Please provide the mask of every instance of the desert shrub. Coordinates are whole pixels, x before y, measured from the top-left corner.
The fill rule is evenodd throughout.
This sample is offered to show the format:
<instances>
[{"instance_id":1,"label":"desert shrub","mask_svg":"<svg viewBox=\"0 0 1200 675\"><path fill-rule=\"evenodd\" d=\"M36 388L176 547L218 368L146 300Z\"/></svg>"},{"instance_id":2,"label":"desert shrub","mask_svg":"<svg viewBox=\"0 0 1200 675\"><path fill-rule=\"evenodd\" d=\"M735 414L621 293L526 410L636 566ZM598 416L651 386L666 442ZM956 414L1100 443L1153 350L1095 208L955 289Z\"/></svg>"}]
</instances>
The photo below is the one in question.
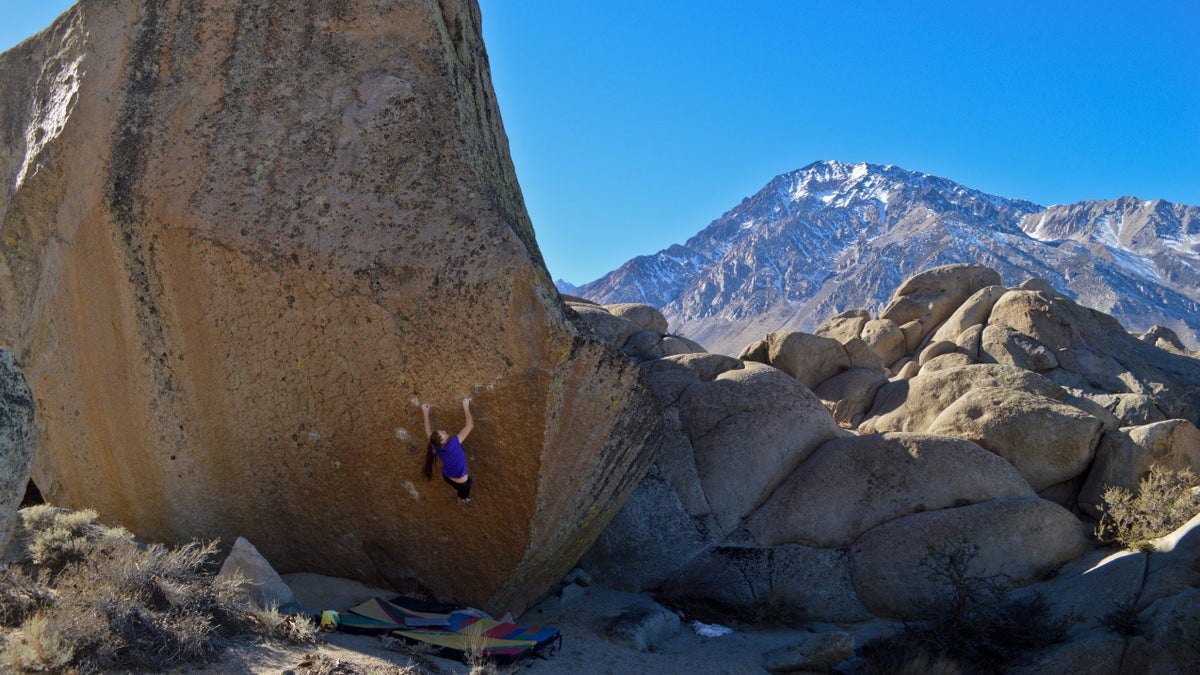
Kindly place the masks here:
<instances>
[{"instance_id":1,"label":"desert shrub","mask_svg":"<svg viewBox=\"0 0 1200 675\"><path fill-rule=\"evenodd\" d=\"M50 589L38 583L18 567L6 565L0 568L0 627L11 628L19 625L32 616L35 611L52 601L53 595Z\"/></svg>"},{"instance_id":2,"label":"desert shrub","mask_svg":"<svg viewBox=\"0 0 1200 675\"><path fill-rule=\"evenodd\" d=\"M107 670L162 670L212 655L227 638L248 633L308 644L317 638L308 619L283 615L274 610L258 610L239 588L241 579L216 577L216 543L195 543L173 548L139 542L124 530L99 525L94 512L73 512L40 505L23 511L18 533L25 555L0 574L0 615L11 630L0 649L0 671L73 670L88 672Z\"/></svg>"},{"instance_id":3,"label":"desert shrub","mask_svg":"<svg viewBox=\"0 0 1200 675\"><path fill-rule=\"evenodd\" d=\"M97 546L102 547L116 541L130 538L129 533L120 528L109 528L98 522L96 512L92 510L73 511L43 504L21 510L19 531L13 536L19 539L25 558L36 567L40 574L56 575L69 564L83 560Z\"/></svg>"},{"instance_id":4,"label":"desert shrub","mask_svg":"<svg viewBox=\"0 0 1200 675\"><path fill-rule=\"evenodd\" d=\"M1189 469L1169 470L1156 464L1151 466L1149 473L1140 481L1136 494L1124 488L1111 486L1104 491L1100 506L1101 516L1094 533L1101 542L1142 550L1151 548L1150 540L1169 534L1200 512L1200 492L1195 489L1198 479Z\"/></svg>"},{"instance_id":5,"label":"desert shrub","mask_svg":"<svg viewBox=\"0 0 1200 675\"><path fill-rule=\"evenodd\" d=\"M1063 640L1074 616L1055 618L1048 602L1039 593L1024 599L1011 599L1009 579L1002 575L982 576L970 574L970 562L978 554L978 546L964 544L932 548L923 564L929 579L946 589L943 597L921 608L920 619L906 622L899 633L866 643L860 651L870 673L929 672L997 673L1026 654Z\"/></svg>"}]
</instances>

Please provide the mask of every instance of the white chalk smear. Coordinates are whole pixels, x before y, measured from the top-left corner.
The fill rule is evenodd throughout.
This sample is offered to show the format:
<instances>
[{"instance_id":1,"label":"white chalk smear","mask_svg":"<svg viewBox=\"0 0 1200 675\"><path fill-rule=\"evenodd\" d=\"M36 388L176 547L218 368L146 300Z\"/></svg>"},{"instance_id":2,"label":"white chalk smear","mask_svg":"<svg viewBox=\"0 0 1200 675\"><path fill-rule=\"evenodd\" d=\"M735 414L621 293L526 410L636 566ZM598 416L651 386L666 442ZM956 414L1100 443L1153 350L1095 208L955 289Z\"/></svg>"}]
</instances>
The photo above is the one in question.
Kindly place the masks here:
<instances>
[{"instance_id":1,"label":"white chalk smear","mask_svg":"<svg viewBox=\"0 0 1200 675\"><path fill-rule=\"evenodd\" d=\"M402 485L414 501L420 501L420 494L417 490L414 485L411 481L404 481Z\"/></svg>"}]
</instances>

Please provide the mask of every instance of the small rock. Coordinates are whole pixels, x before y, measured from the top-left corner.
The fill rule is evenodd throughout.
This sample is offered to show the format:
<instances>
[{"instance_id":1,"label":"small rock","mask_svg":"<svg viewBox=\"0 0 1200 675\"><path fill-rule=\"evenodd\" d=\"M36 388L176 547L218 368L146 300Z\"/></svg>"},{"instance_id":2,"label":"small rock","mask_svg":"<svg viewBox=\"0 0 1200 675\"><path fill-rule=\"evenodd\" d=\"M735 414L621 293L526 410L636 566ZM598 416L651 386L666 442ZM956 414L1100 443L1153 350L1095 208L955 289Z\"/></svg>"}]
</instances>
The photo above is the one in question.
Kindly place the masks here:
<instances>
[{"instance_id":1,"label":"small rock","mask_svg":"<svg viewBox=\"0 0 1200 675\"><path fill-rule=\"evenodd\" d=\"M234 574L240 575L244 581L241 585L241 589L248 594L252 601L261 608L275 607L281 612L285 613L299 610L300 606L292 590L251 543L242 537L238 537L233 548L221 567L218 578L226 578Z\"/></svg>"},{"instance_id":2,"label":"small rock","mask_svg":"<svg viewBox=\"0 0 1200 675\"><path fill-rule=\"evenodd\" d=\"M577 584L584 587L591 585L592 581L592 577L585 570L577 567L567 574L567 575L564 579L564 583L571 584Z\"/></svg>"},{"instance_id":3,"label":"small rock","mask_svg":"<svg viewBox=\"0 0 1200 675\"><path fill-rule=\"evenodd\" d=\"M656 647L678 634L680 630L680 621L678 615L656 603L650 603L644 606L636 606L626 610L611 620L603 631L614 643L644 652L654 651Z\"/></svg>"},{"instance_id":4,"label":"small rock","mask_svg":"<svg viewBox=\"0 0 1200 675\"><path fill-rule=\"evenodd\" d=\"M572 603L582 597L587 592L583 587L574 583L571 583L564 587L560 595L560 605L567 605Z\"/></svg>"}]
</instances>

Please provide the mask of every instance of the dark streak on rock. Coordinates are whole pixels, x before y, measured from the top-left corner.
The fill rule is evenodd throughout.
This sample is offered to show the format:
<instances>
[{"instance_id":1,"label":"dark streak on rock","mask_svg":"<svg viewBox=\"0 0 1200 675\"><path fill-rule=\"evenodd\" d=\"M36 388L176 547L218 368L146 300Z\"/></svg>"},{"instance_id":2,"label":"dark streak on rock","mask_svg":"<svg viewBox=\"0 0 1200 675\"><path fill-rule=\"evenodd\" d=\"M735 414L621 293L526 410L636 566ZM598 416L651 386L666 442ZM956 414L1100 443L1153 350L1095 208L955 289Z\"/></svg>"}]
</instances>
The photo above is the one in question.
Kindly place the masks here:
<instances>
[{"instance_id":1,"label":"dark streak on rock","mask_svg":"<svg viewBox=\"0 0 1200 675\"><path fill-rule=\"evenodd\" d=\"M151 130L154 104L160 83L159 54L163 20L157 0L143 0L141 20L134 29L127 69L126 86L112 139L112 150L105 195L117 235L117 243L124 256L133 295L138 330L157 390L151 404L156 413L163 416L176 408L178 393L170 360L170 351L157 302L162 286L154 263L155 251L153 239L146 240L144 200L137 190L148 168L146 154L151 145ZM181 431L175 438L162 437L164 447L183 448L185 440Z\"/></svg>"}]
</instances>

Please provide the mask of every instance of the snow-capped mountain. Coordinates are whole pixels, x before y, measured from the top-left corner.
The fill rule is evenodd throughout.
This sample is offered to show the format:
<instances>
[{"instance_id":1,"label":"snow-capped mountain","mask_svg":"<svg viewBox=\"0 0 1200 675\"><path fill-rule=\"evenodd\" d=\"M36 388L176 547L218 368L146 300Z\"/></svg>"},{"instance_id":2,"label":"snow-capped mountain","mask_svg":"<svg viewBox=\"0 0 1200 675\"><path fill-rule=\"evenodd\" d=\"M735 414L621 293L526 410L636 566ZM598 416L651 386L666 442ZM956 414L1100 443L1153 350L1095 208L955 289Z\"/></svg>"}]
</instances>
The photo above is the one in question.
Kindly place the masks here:
<instances>
[{"instance_id":1,"label":"snow-capped mountain","mask_svg":"<svg viewBox=\"0 0 1200 675\"><path fill-rule=\"evenodd\" d=\"M674 331L701 342L711 351L734 353L769 331L810 329L840 311L862 307L876 314L904 278L932 266L964 262L985 264L999 271L1006 284L1015 285L1030 277L1042 278L1080 302L1113 314L1130 330L1143 330L1156 323L1173 329L1195 347L1200 329L1200 208L1126 198L1046 208L1026 201L1003 198L969 189L946 179L893 167L828 161L779 176L683 244L631 260L600 279L576 288L573 293L601 303L642 302L662 308Z\"/></svg>"}]
</instances>

